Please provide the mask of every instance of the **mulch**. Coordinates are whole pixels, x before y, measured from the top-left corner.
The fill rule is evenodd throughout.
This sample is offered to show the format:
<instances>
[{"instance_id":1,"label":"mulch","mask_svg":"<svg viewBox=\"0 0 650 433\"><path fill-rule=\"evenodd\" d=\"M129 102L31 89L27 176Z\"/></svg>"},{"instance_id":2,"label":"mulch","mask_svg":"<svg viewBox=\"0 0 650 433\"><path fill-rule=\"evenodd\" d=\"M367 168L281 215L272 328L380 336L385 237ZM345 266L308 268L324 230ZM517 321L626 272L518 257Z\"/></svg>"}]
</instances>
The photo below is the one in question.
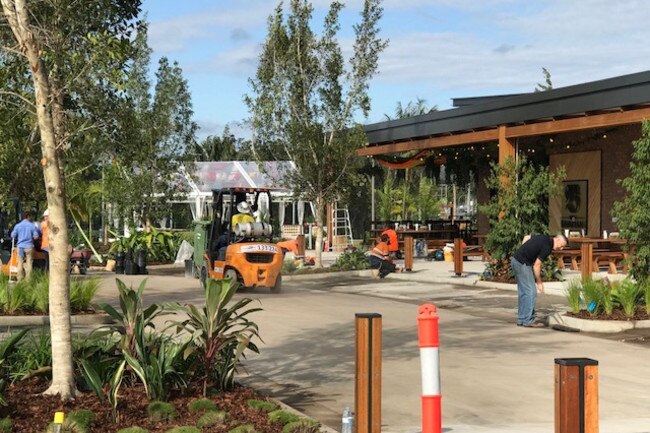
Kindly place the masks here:
<instances>
[{"instance_id":1,"label":"mulch","mask_svg":"<svg viewBox=\"0 0 650 433\"><path fill-rule=\"evenodd\" d=\"M165 422L152 422L147 417L146 409L150 401L145 394L144 389L141 385L130 387L123 386L120 390L118 404L120 419L116 424L112 417L110 405L107 401L101 401L92 393L80 393L75 400L63 404L57 396L44 396L40 394L48 388L48 382L38 377L11 384L4 392L8 405L0 408L0 417L10 416L14 426L13 431L24 433L34 432L43 433L57 411L69 412L76 409L90 409L97 415L90 431L106 433L115 432L123 428L137 426L147 429L152 433L162 433L176 426L195 426L202 413L190 413L187 405L196 399L203 398L200 394L200 384L191 388L197 391L190 395L173 395L169 400L176 408L178 415L175 421ZM203 428L203 432L224 433L241 424L253 424L259 433L281 433L283 426L279 423L269 423L267 414L250 408L246 401L250 399L266 399L251 388L236 386L233 390L209 396L216 403L218 408L229 413L229 420L225 425L208 428Z\"/></svg>"},{"instance_id":2,"label":"mulch","mask_svg":"<svg viewBox=\"0 0 650 433\"><path fill-rule=\"evenodd\" d=\"M620 321L643 320L650 320L650 316L647 312L645 306L638 306L635 311L635 314L631 317L625 316L623 310L619 308L614 309L611 315L607 315L602 311L595 315L586 310L582 310L577 314L570 312L565 313L569 316L582 319L595 320L609 320Z\"/></svg>"}]
</instances>

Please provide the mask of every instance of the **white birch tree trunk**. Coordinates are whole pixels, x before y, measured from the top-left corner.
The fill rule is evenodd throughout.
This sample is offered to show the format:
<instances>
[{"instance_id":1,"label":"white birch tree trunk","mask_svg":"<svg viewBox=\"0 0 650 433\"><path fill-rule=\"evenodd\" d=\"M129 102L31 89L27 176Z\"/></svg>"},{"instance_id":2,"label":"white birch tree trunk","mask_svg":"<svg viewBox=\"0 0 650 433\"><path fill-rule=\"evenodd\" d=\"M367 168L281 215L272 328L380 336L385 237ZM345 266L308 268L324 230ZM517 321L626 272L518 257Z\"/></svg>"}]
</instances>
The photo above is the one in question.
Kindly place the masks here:
<instances>
[{"instance_id":1,"label":"white birch tree trunk","mask_svg":"<svg viewBox=\"0 0 650 433\"><path fill-rule=\"evenodd\" d=\"M315 217L316 225L315 253L315 267L319 268L323 268L322 261L323 239L323 216L325 213L325 200L321 197L316 197L316 213Z\"/></svg>"},{"instance_id":2,"label":"white birch tree trunk","mask_svg":"<svg viewBox=\"0 0 650 433\"><path fill-rule=\"evenodd\" d=\"M56 139L51 104L51 95L49 77L44 63L40 57L39 43L30 27L28 10L26 0L0 0L7 20L22 52L27 58L31 69L35 92L35 104L41 140L42 163L49 215L48 225L49 231L50 261L49 302L52 354L52 383L44 394L59 395L63 401L73 399L76 393L73 370L71 334L69 290L69 262L70 257L65 200L64 177L61 169L62 163L56 150Z\"/></svg>"}]
</instances>

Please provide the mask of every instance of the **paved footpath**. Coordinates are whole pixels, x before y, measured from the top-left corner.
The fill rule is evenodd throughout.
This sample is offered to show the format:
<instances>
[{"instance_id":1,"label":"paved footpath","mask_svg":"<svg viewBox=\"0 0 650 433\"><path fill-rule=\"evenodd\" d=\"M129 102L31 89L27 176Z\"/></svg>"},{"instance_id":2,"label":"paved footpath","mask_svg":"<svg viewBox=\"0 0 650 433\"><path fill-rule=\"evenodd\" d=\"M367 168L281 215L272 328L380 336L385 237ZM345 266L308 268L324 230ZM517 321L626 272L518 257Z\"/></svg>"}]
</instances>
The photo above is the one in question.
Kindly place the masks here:
<instances>
[{"instance_id":1,"label":"paved footpath","mask_svg":"<svg viewBox=\"0 0 650 433\"><path fill-rule=\"evenodd\" d=\"M416 323L417 305L425 300L440 305L442 375L444 431L458 433L494 433L498 432L539 433L553 432L553 359L559 357L590 357L600 361L600 395L601 433L650 433L650 348L643 345L545 329L527 329L513 326L516 292L409 280L401 276L375 282L365 278L345 278L314 281L298 280L287 282L283 293L276 295L260 290L240 295L258 298L264 311L255 315L264 341L259 356L250 356L245 364L250 375L244 380L261 389L269 391L284 401L329 426L338 430L342 409L354 401L354 313L375 312L383 315L383 432L400 433L420 431L420 378ZM147 300L198 301L202 295L195 281L183 279L180 275L150 276ZM562 308L562 297L547 295L540 298L543 311ZM114 284L107 280L100 296L108 301L115 292ZM125 277L127 281L137 282L142 277Z\"/></svg>"}]
</instances>

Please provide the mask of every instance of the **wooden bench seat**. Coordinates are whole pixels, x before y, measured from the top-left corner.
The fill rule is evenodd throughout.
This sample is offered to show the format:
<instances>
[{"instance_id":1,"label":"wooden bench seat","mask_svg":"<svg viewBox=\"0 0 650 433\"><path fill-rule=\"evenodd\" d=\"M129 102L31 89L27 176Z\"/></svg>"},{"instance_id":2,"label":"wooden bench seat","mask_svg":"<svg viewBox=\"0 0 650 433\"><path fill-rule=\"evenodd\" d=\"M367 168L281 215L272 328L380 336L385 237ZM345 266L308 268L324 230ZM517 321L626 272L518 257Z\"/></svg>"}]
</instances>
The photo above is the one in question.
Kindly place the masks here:
<instances>
[{"instance_id":1,"label":"wooden bench seat","mask_svg":"<svg viewBox=\"0 0 650 433\"><path fill-rule=\"evenodd\" d=\"M607 265L608 269L608 273L613 274L617 274L618 270L618 266L621 265L622 272L627 272L625 260L627 257L627 253L620 251L604 251L600 252L594 252L593 259L594 270L599 270L601 264Z\"/></svg>"},{"instance_id":2,"label":"wooden bench seat","mask_svg":"<svg viewBox=\"0 0 650 433\"><path fill-rule=\"evenodd\" d=\"M562 250L553 252L553 255L557 257L558 262L557 265L560 270L565 268L564 258L569 258L571 263L571 270L577 271L579 270L578 259L581 255L581 249L566 249Z\"/></svg>"}]
</instances>

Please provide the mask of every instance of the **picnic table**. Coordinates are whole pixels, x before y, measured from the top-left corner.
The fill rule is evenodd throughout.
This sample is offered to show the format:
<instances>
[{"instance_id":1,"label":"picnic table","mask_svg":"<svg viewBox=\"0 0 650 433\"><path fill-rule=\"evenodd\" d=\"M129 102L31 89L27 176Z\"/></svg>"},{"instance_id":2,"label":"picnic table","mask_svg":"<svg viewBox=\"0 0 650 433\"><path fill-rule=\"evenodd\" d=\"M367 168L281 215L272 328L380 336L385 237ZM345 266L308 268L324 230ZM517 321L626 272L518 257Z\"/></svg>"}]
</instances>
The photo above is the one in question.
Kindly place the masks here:
<instances>
[{"instance_id":1,"label":"picnic table","mask_svg":"<svg viewBox=\"0 0 650 433\"><path fill-rule=\"evenodd\" d=\"M562 250L554 253L558 258L558 267L564 268L564 258L569 257L571 260L571 266L573 270L581 270L583 278L590 278L592 273L599 270L601 264L606 264L608 268L608 273L616 275L618 266L621 263L623 273L627 272L626 259L628 254L620 249L620 246L626 244L625 240L618 238L573 237L568 239L569 243L579 244L579 249L571 248ZM578 267L577 259L580 258L580 266Z\"/></svg>"}]
</instances>

